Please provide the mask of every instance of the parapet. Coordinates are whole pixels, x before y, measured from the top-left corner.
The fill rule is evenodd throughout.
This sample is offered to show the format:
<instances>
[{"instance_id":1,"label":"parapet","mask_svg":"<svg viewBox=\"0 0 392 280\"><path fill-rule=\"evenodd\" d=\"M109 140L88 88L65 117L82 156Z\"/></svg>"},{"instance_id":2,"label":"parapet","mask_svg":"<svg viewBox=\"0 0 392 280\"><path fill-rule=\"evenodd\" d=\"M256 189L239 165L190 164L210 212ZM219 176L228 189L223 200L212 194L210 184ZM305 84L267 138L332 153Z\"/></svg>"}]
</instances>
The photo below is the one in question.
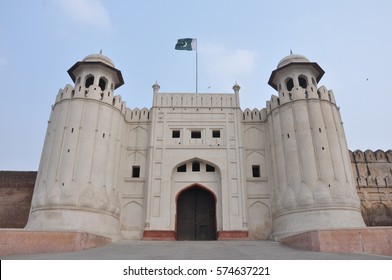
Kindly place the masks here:
<instances>
[{"instance_id":1,"label":"parapet","mask_svg":"<svg viewBox=\"0 0 392 280\"><path fill-rule=\"evenodd\" d=\"M374 152L371 150L367 150L364 152L360 150L353 151L349 151L350 156L353 167L353 173L359 187L388 187L392 186L392 149L385 152L381 150L378 150Z\"/></svg>"},{"instance_id":2,"label":"parapet","mask_svg":"<svg viewBox=\"0 0 392 280\"><path fill-rule=\"evenodd\" d=\"M333 91L328 89L324 86L319 87L316 92L313 85L308 85L308 88L297 87L293 88L290 92L282 93L280 97L273 95L271 96L270 100L266 102L267 115L271 113L274 109L284 104L298 100L314 99L323 100L331 103L336 105L336 102Z\"/></svg>"},{"instance_id":3,"label":"parapet","mask_svg":"<svg viewBox=\"0 0 392 280\"><path fill-rule=\"evenodd\" d=\"M373 151L368 149L364 152L360 150L355 150L354 152L350 151L349 150L351 161L354 163L364 163L369 162L367 163L374 162L381 162L383 163L387 162L392 163L392 150L387 150L386 152L381 150L376 150L374 153Z\"/></svg>"},{"instance_id":4,"label":"parapet","mask_svg":"<svg viewBox=\"0 0 392 280\"><path fill-rule=\"evenodd\" d=\"M192 93L188 94L176 93L160 93L156 95L156 99L153 106L166 107L205 107L210 108L217 107L222 108L229 107L240 108L236 98L235 94L198 94Z\"/></svg>"},{"instance_id":5,"label":"parapet","mask_svg":"<svg viewBox=\"0 0 392 280\"><path fill-rule=\"evenodd\" d=\"M149 121L150 119L150 110L146 108L138 109L140 108L131 109L127 108L126 110L125 119L128 122L132 122Z\"/></svg>"},{"instance_id":6,"label":"parapet","mask_svg":"<svg viewBox=\"0 0 392 280\"><path fill-rule=\"evenodd\" d=\"M266 120L266 115L267 117L266 110L265 108L264 108L260 110L256 109L251 110L248 108L243 111L243 121L263 122Z\"/></svg>"},{"instance_id":7,"label":"parapet","mask_svg":"<svg viewBox=\"0 0 392 280\"><path fill-rule=\"evenodd\" d=\"M126 109L126 104L122 100L120 95L114 96L111 90L102 91L100 87L93 85L91 85L87 88L81 85L74 88L72 85L68 84L63 88L65 89L60 89L56 97L55 104L64 100L80 99L84 99L95 100L109 105L114 107L120 111L124 116Z\"/></svg>"}]
</instances>

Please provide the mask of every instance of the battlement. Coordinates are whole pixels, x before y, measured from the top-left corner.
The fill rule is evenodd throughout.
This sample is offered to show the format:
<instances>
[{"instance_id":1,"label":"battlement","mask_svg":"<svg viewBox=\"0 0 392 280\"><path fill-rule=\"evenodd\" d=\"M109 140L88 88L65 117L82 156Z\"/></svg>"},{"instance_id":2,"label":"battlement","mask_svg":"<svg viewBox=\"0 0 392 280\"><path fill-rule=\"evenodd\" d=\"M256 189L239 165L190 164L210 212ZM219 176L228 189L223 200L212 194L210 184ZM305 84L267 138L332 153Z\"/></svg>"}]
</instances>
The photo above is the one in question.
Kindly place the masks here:
<instances>
[{"instance_id":1,"label":"battlement","mask_svg":"<svg viewBox=\"0 0 392 280\"><path fill-rule=\"evenodd\" d=\"M150 110L146 108L142 108L142 109L137 108L131 109L127 108L126 110L125 119L127 122L132 122L149 121L150 119Z\"/></svg>"},{"instance_id":2,"label":"battlement","mask_svg":"<svg viewBox=\"0 0 392 280\"><path fill-rule=\"evenodd\" d=\"M270 101L266 102L267 115L271 113L274 109L289 102L292 102L298 100L313 99L320 100L324 100L331 103L336 105L336 101L332 90L328 90L325 86L321 86L316 92L314 85L308 85L307 88L297 87L293 88L291 91L287 92L282 91L279 97L275 95L272 95Z\"/></svg>"},{"instance_id":3,"label":"battlement","mask_svg":"<svg viewBox=\"0 0 392 280\"><path fill-rule=\"evenodd\" d=\"M379 150L375 151L367 150L364 152L360 150L353 151L355 152L349 151L351 161L353 166L354 176L356 180L359 187L370 187L374 186L381 187L392 186L392 150L385 151Z\"/></svg>"},{"instance_id":4,"label":"battlement","mask_svg":"<svg viewBox=\"0 0 392 280\"><path fill-rule=\"evenodd\" d=\"M159 93L154 96L154 106L165 107L204 107L235 108L239 108L239 104L235 94L213 94L177 93Z\"/></svg>"},{"instance_id":5,"label":"battlement","mask_svg":"<svg viewBox=\"0 0 392 280\"><path fill-rule=\"evenodd\" d=\"M373 151L368 149L364 152L360 150L356 150L354 151L355 152L349 151L350 153L351 161L356 163L361 162L369 162L367 163L374 162L383 162L381 163L387 162L392 163L392 150L388 150L385 152L381 150L376 150L374 153Z\"/></svg>"},{"instance_id":6,"label":"battlement","mask_svg":"<svg viewBox=\"0 0 392 280\"><path fill-rule=\"evenodd\" d=\"M266 115L267 110L264 108L260 110L256 109L251 110L248 108L246 108L243 112L243 121L258 122L263 122L266 120L267 114Z\"/></svg>"},{"instance_id":7,"label":"battlement","mask_svg":"<svg viewBox=\"0 0 392 280\"><path fill-rule=\"evenodd\" d=\"M74 88L72 85L68 84L63 88L65 89L60 89L56 97L55 104L64 100L79 99L86 99L99 101L108 105L113 106L117 109L123 114L125 114L126 108L126 104L121 99L121 95L114 96L111 90L102 91L100 87L93 85L91 85L87 88L81 85Z\"/></svg>"},{"instance_id":8,"label":"battlement","mask_svg":"<svg viewBox=\"0 0 392 280\"><path fill-rule=\"evenodd\" d=\"M392 201L391 191L392 189L392 150L383 151L379 150L374 151L370 150L363 151L359 150L355 150L354 152L350 151L349 152L353 169L353 174L357 184L357 191L361 201L361 209L362 215L367 226L388 226L392 225L392 215L391 217Z\"/></svg>"}]
</instances>

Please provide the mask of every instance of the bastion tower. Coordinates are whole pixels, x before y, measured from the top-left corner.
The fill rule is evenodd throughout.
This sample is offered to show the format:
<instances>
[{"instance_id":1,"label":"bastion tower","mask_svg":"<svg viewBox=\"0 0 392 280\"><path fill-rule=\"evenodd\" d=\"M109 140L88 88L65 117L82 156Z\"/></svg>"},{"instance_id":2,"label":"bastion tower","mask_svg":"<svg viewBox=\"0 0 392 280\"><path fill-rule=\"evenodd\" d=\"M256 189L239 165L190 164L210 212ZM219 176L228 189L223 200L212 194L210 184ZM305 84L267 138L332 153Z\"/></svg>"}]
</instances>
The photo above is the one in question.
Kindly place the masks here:
<instances>
[{"instance_id":1,"label":"bastion tower","mask_svg":"<svg viewBox=\"0 0 392 280\"><path fill-rule=\"evenodd\" d=\"M278 96L273 96L267 104L267 120L270 154L271 181L273 186L272 201L272 238L277 239L300 232L317 229L359 227L365 227L360 210L360 203L356 193L355 185L345 136L340 114L332 91L317 85L324 73L323 69L315 62L311 62L303 55L291 54L280 61L276 69L272 72L268 84L278 91Z\"/></svg>"},{"instance_id":2,"label":"bastion tower","mask_svg":"<svg viewBox=\"0 0 392 280\"><path fill-rule=\"evenodd\" d=\"M124 123L125 105L118 96L114 96L114 90L124 84L121 72L115 68L113 62L101 53L88 56L71 67L68 72L74 82L74 86L66 85L64 89L60 89L52 108L32 201L31 211L26 228L37 230L73 230L82 231L114 237L119 234L119 227L120 207L118 184L120 168Z\"/></svg>"}]
</instances>

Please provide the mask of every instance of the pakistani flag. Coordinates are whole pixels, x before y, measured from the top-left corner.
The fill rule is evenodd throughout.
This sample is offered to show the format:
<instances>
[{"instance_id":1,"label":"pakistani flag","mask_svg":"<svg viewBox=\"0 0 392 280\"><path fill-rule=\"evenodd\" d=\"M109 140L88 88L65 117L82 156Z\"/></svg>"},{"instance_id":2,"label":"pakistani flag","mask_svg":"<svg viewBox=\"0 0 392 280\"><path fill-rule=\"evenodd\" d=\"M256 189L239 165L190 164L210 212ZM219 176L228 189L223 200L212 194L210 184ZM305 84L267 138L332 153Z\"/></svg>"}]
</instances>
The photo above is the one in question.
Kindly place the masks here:
<instances>
[{"instance_id":1,"label":"pakistani flag","mask_svg":"<svg viewBox=\"0 0 392 280\"><path fill-rule=\"evenodd\" d=\"M189 51L196 50L197 46L197 40L195 39L189 38L186 38L182 39L178 39L178 41L176 45L175 44L175 49L178 50L185 50Z\"/></svg>"}]
</instances>

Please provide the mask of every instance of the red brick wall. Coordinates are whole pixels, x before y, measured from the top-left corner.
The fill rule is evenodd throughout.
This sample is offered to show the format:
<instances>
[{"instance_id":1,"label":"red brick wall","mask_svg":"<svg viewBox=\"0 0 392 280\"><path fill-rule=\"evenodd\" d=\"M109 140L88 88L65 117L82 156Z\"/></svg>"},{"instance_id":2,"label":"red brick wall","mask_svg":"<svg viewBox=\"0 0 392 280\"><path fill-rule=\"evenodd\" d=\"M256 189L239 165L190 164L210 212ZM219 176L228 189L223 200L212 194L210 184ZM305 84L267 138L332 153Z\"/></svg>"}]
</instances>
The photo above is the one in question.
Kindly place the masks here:
<instances>
[{"instance_id":1,"label":"red brick wall","mask_svg":"<svg viewBox=\"0 0 392 280\"><path fill-rule=\"evenodd\" d=\"M385 151L379 150L374 152L370 150L363 151L357 150L350 153L354 177L357 183L357 191L361 201L361 209L362 215L367 226L392 226L392 150Z\"/></svg>"},{"instance_id":2,"label":"red brick wall","mask_svg":"<svg viewBox=\"0 0 392 280\"><path fill-rule=\"evenodd\" d=\"M26 224L28 219L34 186L37 172L13 171L0 171L0 228L23 228Z\"/></svg>"}]
</instances>

